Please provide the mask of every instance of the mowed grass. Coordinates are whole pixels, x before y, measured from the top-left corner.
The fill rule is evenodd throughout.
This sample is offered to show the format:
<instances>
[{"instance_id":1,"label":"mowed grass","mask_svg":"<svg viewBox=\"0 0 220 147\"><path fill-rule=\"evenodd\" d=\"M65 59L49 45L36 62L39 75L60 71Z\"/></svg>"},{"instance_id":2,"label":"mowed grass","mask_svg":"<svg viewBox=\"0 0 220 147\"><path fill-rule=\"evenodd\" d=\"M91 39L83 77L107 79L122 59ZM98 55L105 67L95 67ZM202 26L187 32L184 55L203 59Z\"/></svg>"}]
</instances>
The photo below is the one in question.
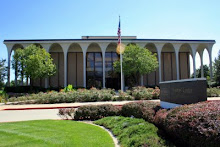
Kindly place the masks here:
<instances>
[{"instance_id":1,"label":"mowed grass","mask_svg":"<svg viewBox=\"0 0 220 147\"><path fill-rule=\"evenodd\" d=\"M30 147L54 147L52 146L67 147L69 146L74 147L114 147L113 140L107 132L101 128L93 125L87 124L81 122L61 120L41 120L37 121L26 121L22 122L4 123L0 123L0 146L3 147L15 146Z\"/></svg>"}]
</instances>

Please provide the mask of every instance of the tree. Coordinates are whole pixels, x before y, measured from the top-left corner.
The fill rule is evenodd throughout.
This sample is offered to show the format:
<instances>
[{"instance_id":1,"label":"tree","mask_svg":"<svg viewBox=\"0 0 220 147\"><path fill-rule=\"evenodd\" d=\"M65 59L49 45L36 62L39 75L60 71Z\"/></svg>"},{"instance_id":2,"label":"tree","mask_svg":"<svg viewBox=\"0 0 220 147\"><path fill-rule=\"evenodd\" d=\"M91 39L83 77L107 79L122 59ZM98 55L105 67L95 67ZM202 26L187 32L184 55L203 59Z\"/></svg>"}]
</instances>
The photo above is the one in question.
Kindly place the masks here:
<instances>
[{"instance_id":1,"label":"tree","mask_svg":"<svg viewBox=\"0 0 220 147\"><path fill-rule=\"evenodd\" d=\"M203 65L204 76L205 78L210 77L210 71L209 66L205 65ZM199 78L201 77L201 67L198 69L196 69L196 77ZM190 76L193 78L194 77L194 73Z\"/></svg>"},{"instance_id":2,"label":"tree","mask_svg":"<svg viewBox=\"0 0 220 147\"><path fill-rule=\"evenodd\" d=\"M136 86L139 82L141 74L142 75L151 73L151 72L156 70L158 67L157 54L152 54L149 50L145 48L141 48L140 46L131 44L128 47L127 45L123 54L123 64L122 62L123 68L123 72L126 77L130 77L126 79L129 79L130 81L129 86ZM120 61L115 61L114 64L115 71L120 73Z\"/></svg>"},{"instance_id":3,"label":"tree","mask_svg":"<svg viewBox=\"0 0 220 147\"><path fill-rule=\"evenodd\" d=\"M219 51L218 56L219 57L215 58L214 63L214 80L216 81L217 85L220 85L220 49Z\"/></svg>"},{"instance_id":4,"label":"tree","mask_svg":"<svg viewBox=\"0 0 220 147\"><path fill-rule=\"evenodd\" d=\"M32 79L32 80L40 78L46 78L51 76L55 74L56 72L56 67L54 63L53 64L53 60L48 52L46 52L46 50L35 45L31 45L23 49L18 49L15 51L13 64L13 68L16 69L19 74L22 78L21 78L22 80L24 75L25 76Z\"/></svg>"},{"instance_id":5,"label":"tree","mask_svg":"<svg viewBox=\"0 0 220 147\"><path fill-rule=\"evenodd\" d=\"M4 81L7 74L7 67L5 65L6 60L5 59L1 59L0 62L0 91L4 85Z\"/></svg>"}]
</instances>

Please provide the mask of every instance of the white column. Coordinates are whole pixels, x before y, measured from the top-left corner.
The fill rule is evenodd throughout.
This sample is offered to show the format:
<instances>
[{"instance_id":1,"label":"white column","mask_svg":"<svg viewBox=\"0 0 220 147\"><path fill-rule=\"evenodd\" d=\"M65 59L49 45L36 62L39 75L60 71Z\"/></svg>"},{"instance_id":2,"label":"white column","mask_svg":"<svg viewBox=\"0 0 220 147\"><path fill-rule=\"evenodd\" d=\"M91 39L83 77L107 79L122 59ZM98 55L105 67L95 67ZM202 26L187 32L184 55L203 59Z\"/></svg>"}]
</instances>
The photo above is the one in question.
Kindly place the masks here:
<instances>
[{"instance_id":1,"label":"white column","mask_svg":"<svg viewBox=\"0 0 220 147\"><path fill-rule=\"evenodd\" d=\"M155 45L157 49L158 58L159 66L159 82L162 82L162 77L161 64L161 54L162 48L164 44L155 44Z\"/></svg>"},{"instance_id":2,"label":"white column","mask_svg":"<svg viewBox=\"0 0 220 147\"><path fill-rule=\"evenodd\" d=\"M83 85L85 89L86 87L86 51L83 51Z\"/></svg>"},{"instance_id":3,"label":"white column","mask_svg":"<svg viewBox=\"0 0 220 147\"><path fill-rule=\"evenodd\" d=\"M49 53L49 51L51 44L41 44L44 49ZM49 78L45 78L45 88L48 88L49 86Z\"/></svg>"},{"instance_id":4,"label":"white column","mask_svg":"<svg viewBox=\"0 0 220 147\"><path fill-rule=\"evenodd\" d=\"M67 55L70 44L71 43L62 43L59 45L61 45L64 55L64 87L68 86L67 85Z\"/></svg>"},{"instance_id":5,"label":"white column","mask_svg":"<svg viewBox=\"0 0 220 147\"><path fill-rule=\"evenodd\" d=\"M212 51L210 49L209 54L209 60L210 64L209 62L210 72L210 78L213 79L212 65Z\"/></svg>"},{"instance_id":6,"label":"white column","mask_svg":"<svg viewBox=\"0 0 220 147\"><path fill-rule=\"evenodd\" d=\"M194 78L196 78L196 64L195 57L195 53L192 53L193 63L193 70Z\"/></svg>"},{"instance_id":7,"label":"white column","mask_svg":"<svg viewBox=\"0 0 220 147\"><path fill-rule=\"evenodd\" d=\"M203 51L201 51L199 52L201 63L201 78L204 78L204 74L203 63Z\"/></svg>"},{"instance_id":8,"label":"white column","mask_svg":"<svg viewBox=\"0 0 220 147\"><path fill-rule=\"evenodd\" d=\"M10 54L12 53L8 52L8 75L7 79L8 77L7 82L7 86L10 86Z\"/></svg>"},{"instance_id":9,"label":"white column","mask_svg":"<svg viewBox=\"0 0 220 147\"><path fill-rule=\"evenodd\" d=\"M180 79L179 72L179 52L181 45L182 44L174 44L175 53L176 59L176 75L178 81Z\"/></svg>"},{"instance_id":10,"label":"white column","mask_svg":"<svg viewBox=\"0 0 220 147\"><path fill-rule=\"evenodd\" d=\"M68 86L67 85L67 51L64 51L64 87Z\"/></svg>"},{"instance_id":11,"label":"white column","mask_svg":"<svg viewBox=\"0 0 220 147\"><path fill-rule=\"evenodd\" d=\"M82 47L83 55L83 86L85 89L87 85L86 84L86 57L87 49L89 45L88 41L87 43L85 42L81 43L80 42L81 49Z\"/></svg>"},{"instance_id":12,"label":"white column","mask_svg":"<svg viewBox=\"0 0 220 147\"><path fill-rule=\"evenodd\" d=\"M105 50L102 50L102 54L103 62L103 88L107 88L105 86Z\"/></svg>"}]
</instances>

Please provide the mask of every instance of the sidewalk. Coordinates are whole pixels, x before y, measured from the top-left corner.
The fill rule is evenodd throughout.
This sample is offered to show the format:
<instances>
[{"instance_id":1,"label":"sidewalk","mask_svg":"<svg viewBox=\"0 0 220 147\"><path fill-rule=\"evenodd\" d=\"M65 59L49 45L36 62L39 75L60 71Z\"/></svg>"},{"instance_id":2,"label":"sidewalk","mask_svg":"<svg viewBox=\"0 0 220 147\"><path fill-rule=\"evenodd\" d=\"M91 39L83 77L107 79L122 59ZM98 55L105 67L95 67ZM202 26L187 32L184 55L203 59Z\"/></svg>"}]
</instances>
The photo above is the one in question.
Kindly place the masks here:
<instances>
[{"instance_id":1,"label":"sidewalk","mask_svg":"<svg viewBox=\"0 0 220 147\"><path fill-rule=\"evenodd\" d=\"M94 105L111 104L120 106L130 102L135 102L133 101L108 101L106 102L91 102L75 103L67 103L51 104L35 104L19 105L6 105L2 103L0 103L0 111L5 110L29 110L46 109L52 109L69 108L77 108L84 105ZM209 96L208 101L213 100L220 100L220 97L214 97L210 98ZM160 100L149 100L151 101L160 102Z\"/></svg>"}]
</instances>

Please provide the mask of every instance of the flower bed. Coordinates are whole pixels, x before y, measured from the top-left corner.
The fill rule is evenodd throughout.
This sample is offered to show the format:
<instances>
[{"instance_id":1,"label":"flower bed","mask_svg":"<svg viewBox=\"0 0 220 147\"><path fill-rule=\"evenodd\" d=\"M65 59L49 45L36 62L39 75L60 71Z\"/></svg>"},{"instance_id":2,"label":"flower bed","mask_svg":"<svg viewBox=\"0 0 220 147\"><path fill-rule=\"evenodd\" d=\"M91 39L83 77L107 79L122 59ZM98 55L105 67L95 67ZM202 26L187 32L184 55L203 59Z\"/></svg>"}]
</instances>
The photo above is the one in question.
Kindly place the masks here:
<instances>
[{"instance_id":1,"label":"flower bed","mask_svg":"<svg viewBox=\"0 0 220 147\"><path fill-rule=\"evenodd\" d=\"M121 146L128 147L135 146L133 147L146 146L155 146L159 147L166 146L173 146L171 145L173 144L169 143L158 135L158 129L152 124L147 122L142 119L131 118L125 117L108 117L95 121L95 124L103 126L111 130L113 134L117 137Z\"/></svg>"}]
</instances>

